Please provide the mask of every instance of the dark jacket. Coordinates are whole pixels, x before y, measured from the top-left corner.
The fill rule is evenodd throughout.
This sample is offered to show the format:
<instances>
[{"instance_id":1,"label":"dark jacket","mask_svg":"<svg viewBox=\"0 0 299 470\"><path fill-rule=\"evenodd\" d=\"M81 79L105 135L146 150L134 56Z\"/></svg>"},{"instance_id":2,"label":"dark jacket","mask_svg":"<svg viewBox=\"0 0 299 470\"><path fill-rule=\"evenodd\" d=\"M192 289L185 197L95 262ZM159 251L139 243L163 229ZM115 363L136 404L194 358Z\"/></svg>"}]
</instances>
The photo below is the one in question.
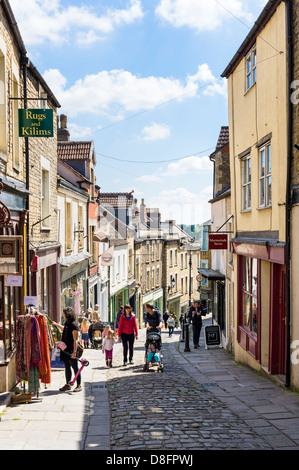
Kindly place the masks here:
<instances>
[{"instance_id":1,"label":"dark jacket","mask_svg":"<svg viewBox=\"0 0 299 470\"><path fill-rule=\"evenodd\" d=\"M144 314L144 322L145 324L149 324L149 326L153 328L157 328L162 321L162 316L161 312L157 309L153 309L153 314L150 314L146 312Z\"/></svg>"}]
</instances>

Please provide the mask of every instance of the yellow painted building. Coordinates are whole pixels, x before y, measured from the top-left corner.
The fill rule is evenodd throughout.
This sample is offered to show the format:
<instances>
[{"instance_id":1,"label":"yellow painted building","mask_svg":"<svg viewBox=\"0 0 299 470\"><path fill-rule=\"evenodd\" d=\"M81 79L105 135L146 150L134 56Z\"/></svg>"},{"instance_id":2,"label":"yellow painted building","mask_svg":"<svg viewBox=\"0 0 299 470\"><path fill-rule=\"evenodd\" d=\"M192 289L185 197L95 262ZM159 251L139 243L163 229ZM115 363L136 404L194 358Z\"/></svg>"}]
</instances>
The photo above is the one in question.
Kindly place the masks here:
<instances>
[{"instance_id":1,"label":"yellow painted building","mask_svg":"<svg viewBox=\"0 0 299 470\"><path fill-rule=\"evenodd\" d=\"M234 232L230 248L233 253L234 279L234 350L236 360L258 370L285 380L286 368L286 303L285 288L286 262L285 247L286 237L285 214L287 172L288 132L288 77L287 8L285 2L271 0L267 4L250 32L221 76L228 78L228 94L230 141L231 193Z\"/></svg>"}]
</instances>

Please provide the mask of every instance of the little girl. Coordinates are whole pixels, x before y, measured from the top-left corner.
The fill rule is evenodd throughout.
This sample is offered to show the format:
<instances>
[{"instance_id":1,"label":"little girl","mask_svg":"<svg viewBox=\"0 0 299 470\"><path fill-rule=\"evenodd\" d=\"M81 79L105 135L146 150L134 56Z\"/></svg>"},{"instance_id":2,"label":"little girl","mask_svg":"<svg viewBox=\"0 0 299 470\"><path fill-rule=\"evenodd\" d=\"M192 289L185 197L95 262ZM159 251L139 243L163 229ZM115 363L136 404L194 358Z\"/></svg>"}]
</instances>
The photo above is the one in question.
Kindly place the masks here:
<instances>
[{"instance_id":1,"label":"little girl","mask_svg":"<svg viewBox=\"0 0 299 470\"><path fill-rule=\"evenodd\" d=\"M108 334L111 330L112 332L110 325L106 325L106 326L103 332L103 336L108 337Z\"/></svg>"},{"instance_id":2,"label":"little girl","mask_svg":"<svg viewBox=\"0 0 299 470\"><path fill-rule=\"evenodd\" d=\"M112 367L112 366L113 347L116 342L114 338L114 332L110 329L107 333L107 338L106 335L103 339L102 348L103 355L105 352L106 363L107 367Z\"/></svg>"},{"instance_id":3,"label":"little girl","mask_svg":"<svg viewBox=\"0 0 299 470\"><path fill-rule=\"evenodd\" d=\"M89 342L89 337L88 333L89 327L89 322L87 318L83 318L81 326L82 338L82 339L84 343L84 348L88 348Z\"/></svg>"}]
</instances>

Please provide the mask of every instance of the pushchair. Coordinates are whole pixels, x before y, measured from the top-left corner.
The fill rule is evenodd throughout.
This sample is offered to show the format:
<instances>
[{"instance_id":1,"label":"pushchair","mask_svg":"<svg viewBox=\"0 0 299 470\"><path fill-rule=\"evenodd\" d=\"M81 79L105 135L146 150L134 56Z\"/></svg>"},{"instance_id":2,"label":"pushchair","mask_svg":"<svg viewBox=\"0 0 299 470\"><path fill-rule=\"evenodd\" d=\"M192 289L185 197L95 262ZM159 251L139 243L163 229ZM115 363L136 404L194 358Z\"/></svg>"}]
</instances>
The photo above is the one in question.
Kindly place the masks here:
<instances>
[{"instance_id":1,"label":"pushchair","mask_svg":"<svg viewBox=\"0 0 299 470\"><path fill-rule=\"evenodd\" d=\"M101 349L102 345L102 333L104 329L104 327L102 323L101 322L97 322L90 325L88 332L90 341L91 343L91 347L95 349Z\"/></svg>"},{"instance_id":2,"label":"pushchair","mask_svg":"<svg viewBox=\"0 0 299 470\"><path fill-rule=\"evenodd\" d=\"M162 347L161 332L157 331L152 331L148 333L147 334L145 345L145 356L143 370L144 372L148 372L150 367L153 366L157 367L157 371L163 372L163 362ZM148 358L149 353L151 352L150 348L150 344L154 344L155 348L155 352L158 356L159 360L158 361L153 359L154 360L149 361Z\"/></svg>"}]
</instances>

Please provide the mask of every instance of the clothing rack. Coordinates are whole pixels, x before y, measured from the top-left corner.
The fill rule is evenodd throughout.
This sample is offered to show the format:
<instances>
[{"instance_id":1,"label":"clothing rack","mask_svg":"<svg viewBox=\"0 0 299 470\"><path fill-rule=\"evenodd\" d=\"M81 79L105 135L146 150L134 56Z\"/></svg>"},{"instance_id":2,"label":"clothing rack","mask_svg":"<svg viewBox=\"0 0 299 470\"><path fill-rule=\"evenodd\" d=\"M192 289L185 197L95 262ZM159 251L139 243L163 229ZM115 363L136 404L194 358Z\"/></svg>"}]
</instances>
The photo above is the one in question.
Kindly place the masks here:
<instances>
[{"instance_id":1,"label":"clothing rack","mask_svg":"<svg viewBox=\"0 0 299 470\"><path fill-rule=\"evenodd\" d=\"M47 384L51 382L50 350L52 344L54 345L50 324L50 320L48 316L38 312L34 305L27 305L26 314L18 317L16 331L17 346L16 359L16 367L17 383L22 383L25 394L26 382L28 383L28 393L36 394L38 400L39 394L40 382L44 384L47 389Z\"/></svg>"}]
</instances>

